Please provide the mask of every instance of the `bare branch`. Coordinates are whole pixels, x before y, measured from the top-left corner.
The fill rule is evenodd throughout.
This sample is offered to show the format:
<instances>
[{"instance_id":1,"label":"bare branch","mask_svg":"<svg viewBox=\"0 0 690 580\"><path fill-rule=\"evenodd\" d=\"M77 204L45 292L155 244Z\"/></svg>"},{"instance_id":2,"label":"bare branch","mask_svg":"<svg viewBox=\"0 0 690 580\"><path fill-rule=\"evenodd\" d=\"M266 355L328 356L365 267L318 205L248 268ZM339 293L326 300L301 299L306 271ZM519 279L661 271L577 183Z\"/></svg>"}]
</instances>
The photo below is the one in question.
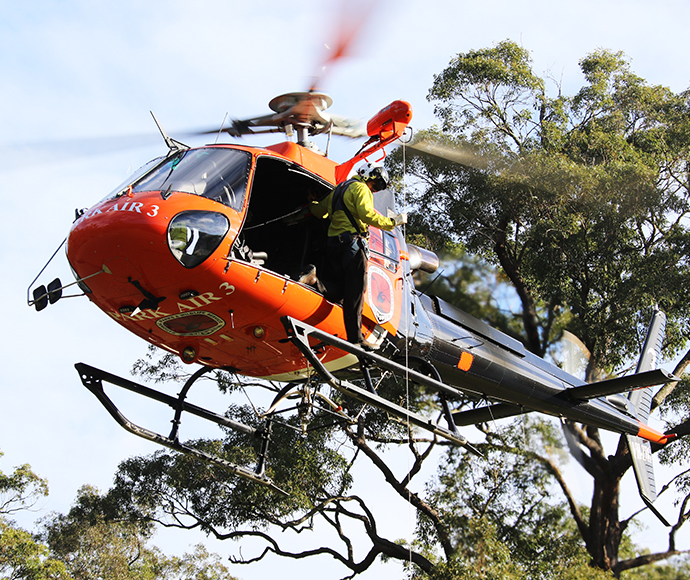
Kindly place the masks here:
<instances>
[{"instance_id":1,"label":"bare branch","mask_svg":"<svg viewBox=\"0 0 690 580\"><path fill-rule=\"evenodd\" d=\"M409 502L412 506L427 517L432 522L437 533L442 547L446 555L450 556L453 551L452 543L442 523L439 513L415 493L411 492L407 487L405 481L401 482L397 479L389 467L375 451L367 444L366 440L361 432L355 433L349 429L346 430L357 447L371 460L374 465L383 475L386 481L404 500Z\"/></svg>"},{"instance_id":2,"label":"bare branch","mask_svg":"<svg viewBox=\"0 0 690 580\"><path fill-rule=\"evenodd\" d=\"M644 555L634 558L622 561L614 568L614 573L617 575L623 571L643 566L657 562L662 561L674 556L690 553L690 550L685 550L681 551L677 550L667 550L669 551Z\"/></svg>"},{"instance_id":3,"label":"bare branch","mask_svg":"<svg viewBox=\"0 0 690 580\"><path fill-rule=\"evenodd\" d=\"M662 405L666 398L672 393L679 383L677 381L670 383L668 383L661 387L652 400L652 410ZM673 372L674 375L680 377L685 373L690 363L690 350L688 350L677 364Z\"/></svg>"}]
</instances>

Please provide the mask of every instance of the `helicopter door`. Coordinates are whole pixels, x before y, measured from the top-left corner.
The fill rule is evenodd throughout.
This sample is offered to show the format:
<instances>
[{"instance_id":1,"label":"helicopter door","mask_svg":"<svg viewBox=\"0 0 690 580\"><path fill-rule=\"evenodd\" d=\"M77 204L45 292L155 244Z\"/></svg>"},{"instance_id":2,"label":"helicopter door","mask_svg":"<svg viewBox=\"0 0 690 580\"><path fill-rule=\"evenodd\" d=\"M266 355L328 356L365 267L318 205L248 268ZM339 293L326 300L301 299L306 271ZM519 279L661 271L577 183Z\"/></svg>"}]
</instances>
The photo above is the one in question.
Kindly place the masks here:
<instances>
[{"instance_id":1,"label":"helicopter door","mask_svg":"<svg viewBox=\"0 0 690 580\"><path fill-rule=\"evenodd\" d=\"M242 231L243 243L256 255L261 255L264 262L263 267L286 277L298 279L307 264L314 264L318 270L324 261L327 221L313 218L309 210L309 196L312 192L318 198L323 197L332 187L327 182L308 172L295 163L269 156L259 156L257 161L245 223Z\"/></svg>"},{"instance_id":2,"label":"helicopter door","mask_svg":"<svg viewBox=\"0 0 690 580\"><path fill-rule=\"evenodd\" d=\"M400 297L396 297L395 288L401 289L402 285L396 281L402 278L400 263L400 252L398 240L392 233L383 231L376 228L370 228L370 238L369 242L370 256L368 270L367 301L372 310L378 324L382 325L392 320L396 313L396 308L400 309Z\"/></svg>"}]
</instances>

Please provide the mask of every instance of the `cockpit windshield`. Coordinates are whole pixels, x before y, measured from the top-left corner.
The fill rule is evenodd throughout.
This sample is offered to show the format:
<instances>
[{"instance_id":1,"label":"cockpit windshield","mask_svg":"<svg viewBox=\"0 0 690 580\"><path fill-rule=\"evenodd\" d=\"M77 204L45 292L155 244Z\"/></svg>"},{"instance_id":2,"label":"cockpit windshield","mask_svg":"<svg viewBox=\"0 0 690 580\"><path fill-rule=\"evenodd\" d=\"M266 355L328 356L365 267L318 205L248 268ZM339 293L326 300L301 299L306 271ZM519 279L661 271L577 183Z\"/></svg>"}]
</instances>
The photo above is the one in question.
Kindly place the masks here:
<instances>
[{"instance_id":1,"label":"cockpit windshield","mask_svg":"<svg viewBox=\"0 0 690 580\"><path fill-rule=\"evenodd\" d=\"M183 192L203 196L229 206L241 212L245 197L251 159L250 153L242 150L218 147L209 147L181 151L169 157L133 183L132 192L155 191L162 191L164 196L173 192Z\"/></svg>"},{"instance_id":2,"label":"cockpit windshield","mask_svg":"<svg viewBox=\"0 0 690 580\"><path fill-rule=\"evenodd\" d=\"M121 196L127 193L130 185L137 182L140 178L150 172L155 167L164 161L165 157L159 157L148 162L130 175L104 198L100 200L101 203Z\"/></svg>"}]
</instances>

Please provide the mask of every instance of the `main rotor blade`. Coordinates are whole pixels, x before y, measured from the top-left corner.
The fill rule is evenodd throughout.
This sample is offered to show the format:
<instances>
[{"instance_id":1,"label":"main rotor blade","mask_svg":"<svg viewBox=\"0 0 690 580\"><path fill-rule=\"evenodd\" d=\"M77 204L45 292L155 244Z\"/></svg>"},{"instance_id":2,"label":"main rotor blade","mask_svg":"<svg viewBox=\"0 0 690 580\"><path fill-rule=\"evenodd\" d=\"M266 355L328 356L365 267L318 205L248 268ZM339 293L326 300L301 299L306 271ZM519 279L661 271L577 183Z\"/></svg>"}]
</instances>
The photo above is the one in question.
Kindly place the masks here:
<instances>
[{"instance_id":1,"label":"main rotor blade","mask_svg":"<svg viewBox=\"0 0 690 580\"><path fill-rule=\"evenodd\" d=\"M478 153L475 148L469 145L448 146L437 143L430 140L423 140L407 146L408 148L449 161L453 162L472 169L486 170L490 167L492 163L498 160L496 156Z\"/></svg>"},{"instance_id":2,"label":"main rotor blade","mask_svg":"<svg viewBox=\"0 0 690 580\"><path fill-rule=\"evenodd\" d=\"M165 143L159 133L153 133L113 136L106 136L10 144L0 144L0 171L7 171L32 165L47 164L62 161L104 155L160 145L164 147ZM172 132L175 139L185 139L220 133L220 127L212 129L181 131ZM252 133L267 133L280 132L282 129L269 129L258 131L252 131ZM228 127L224 127L222 132L228 132ZM165 152L161 147L161 155Z\"/></svg>"},{"instance_id":3,"label":"main rotor blade","mask_svg":"<svg viewBox=\"0 0 690 580\"><path fill-rule=\"evenodd\" d=\"M30 165L37 165L71 159L109 154L117 152L152 146L159 142L163 143L159 134L151 133L136 135L84 138L0 145L0 171L13 169Z\"/></svg>"},{"instance_id":4,"label":"main rotor blade","mask_svg":"<svg viewBox=\"0 0 690 580\"><path fill-rule=\"evenodd\" d=\"M331 113L330 117L333 123L331 129L333 134L345 136L352 138L359 138L367 136L366 128L362 121L358 119L357 120L339 115L332 115Z\"/></svg>"},{"instance_id":5,"label":"main rotor blade","mask_svg":"<svg viewBox=\"0 0 690 580\"><path fill-rule=\"evenodd\" d=\"M331 45L326 44L327 53L318 68L311 84L310 91L316 90L330 71L330 67L343 58L351 55L355 44L361 35L361 31L368 21L379 0L360 0L359 2L350 0L341 0L339 4L338 16L335 21L336 25L333 35L334 41Z\"/></svg>"}]
</instances>

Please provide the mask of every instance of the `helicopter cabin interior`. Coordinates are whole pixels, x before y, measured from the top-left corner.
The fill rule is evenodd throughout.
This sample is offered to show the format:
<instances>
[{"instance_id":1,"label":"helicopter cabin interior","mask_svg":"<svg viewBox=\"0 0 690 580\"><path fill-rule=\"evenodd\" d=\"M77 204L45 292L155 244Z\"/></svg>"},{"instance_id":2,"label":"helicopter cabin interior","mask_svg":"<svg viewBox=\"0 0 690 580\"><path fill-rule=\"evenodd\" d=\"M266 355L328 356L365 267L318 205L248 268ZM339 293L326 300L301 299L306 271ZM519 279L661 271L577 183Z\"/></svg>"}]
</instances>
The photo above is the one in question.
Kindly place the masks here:
<instances>
[{"instance_id":1,"label":"helicopter cabin interior","mask_svg":"<svg viewBox=\"0 0 690 580\"><path fill-rule=\"evenodd\" d=\"M257 161L245 223L235 249L239 257L294 280L298 279L308 265L316 266L318 278L329 287L326 263L326 245L329 220L315 218L309 211L310 195L320 200L331 191L332 185L293 162L269 156L260 156ZM393 271L398 267L399 247L393 234L373 229L370 246L376 262ZM374 195L376 209L385 215L389 207L394 208L394 197L392 192L385 190Z\"/></svg>"},{"instance_id":2,"label":"helicopter cabin interior","mask_svg":"<svg viewBox=\"0 0 690 580\"><path fill-rule=\"evenodd\" d=\"M308 210L310 193L320 199L329 193L332 186L326 181L308 172L295 163L269 156L260 156L257 160L245 223L242 230L239 253L270 270L297 280L307 264L312 264L321 270L325 256L328 221L314 218Z\"/></svg>"}]
</instances>

